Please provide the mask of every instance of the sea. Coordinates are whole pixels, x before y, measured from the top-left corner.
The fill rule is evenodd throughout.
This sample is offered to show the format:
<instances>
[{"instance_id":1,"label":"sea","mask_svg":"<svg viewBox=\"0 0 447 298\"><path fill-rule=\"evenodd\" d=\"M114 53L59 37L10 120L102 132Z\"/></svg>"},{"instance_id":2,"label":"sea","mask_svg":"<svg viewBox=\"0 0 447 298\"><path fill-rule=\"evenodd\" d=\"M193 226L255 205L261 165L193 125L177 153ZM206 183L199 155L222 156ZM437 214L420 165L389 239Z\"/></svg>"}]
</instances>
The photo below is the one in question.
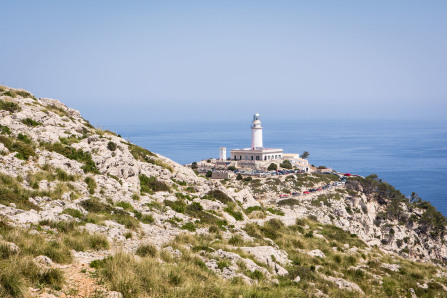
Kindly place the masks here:
<instances>
[{"instance_id":1,"label":"sea","mask_svg":"<svg viewBox=\"0 0 447 298\"><path fill-rule=\"evenodd\" d=\"M301 153L306 150L310 153L309 162L316 166L322 165L342 172L366 176L373 173L394 186L407 196L414 192L423 199L431 202L443 215L447 217L447 121L412 121L390 120L384 121L368 120L285 120L281 119L274 121L270 119L268 123L263 120L263 130L264 148L283 148L285 153ZM112 130L134 143L183 164L219 156L219 147L227 147L228 157L230 149L250 147L250 122L172 121L167 123L162 122L131 124L101 124L101 128Z\"/></svg>"}]
</instances>

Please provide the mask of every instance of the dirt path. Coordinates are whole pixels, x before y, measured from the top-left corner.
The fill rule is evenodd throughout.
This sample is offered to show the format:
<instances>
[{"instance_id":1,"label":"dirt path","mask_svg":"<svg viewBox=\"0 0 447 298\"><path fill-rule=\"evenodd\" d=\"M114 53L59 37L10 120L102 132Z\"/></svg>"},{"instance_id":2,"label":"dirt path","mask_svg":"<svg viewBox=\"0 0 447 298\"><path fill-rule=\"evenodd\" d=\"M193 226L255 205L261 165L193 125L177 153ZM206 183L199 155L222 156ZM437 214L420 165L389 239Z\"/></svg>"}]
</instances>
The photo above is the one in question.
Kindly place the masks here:
<instances>
[{"instance_id":1,"label":"dirt path","mask_svg":"<svg viewBox=\"0 0 447 298\"><path fill-rule=\"evenodd\" d=\"M38 289L29 288L29 297L35 297L45 298L54 297L106 297L115 298L122 297L117 293L108 291L106 287L100 283L100 279L96 275L95 270L88 265L94 259L103 258L105 254L97 255L92 254L88 256L75 256L75 261L71 264L65 265L53 264L52 268L57 268L63 272L65 280L65 282L61 290L56 291L56 290L50 288Z\"/></svg>"}]
</instances>

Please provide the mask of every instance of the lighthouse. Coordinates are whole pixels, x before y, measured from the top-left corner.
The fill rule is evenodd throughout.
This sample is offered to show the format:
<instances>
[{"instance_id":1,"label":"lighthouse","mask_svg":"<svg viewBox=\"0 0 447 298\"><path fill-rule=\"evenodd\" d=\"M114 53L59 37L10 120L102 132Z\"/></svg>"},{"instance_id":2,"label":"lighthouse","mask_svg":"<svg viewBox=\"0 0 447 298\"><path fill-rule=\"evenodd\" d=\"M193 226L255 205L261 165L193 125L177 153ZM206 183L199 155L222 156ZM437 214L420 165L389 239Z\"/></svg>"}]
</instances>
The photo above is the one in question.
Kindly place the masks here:
<instances>
[{"instance_id":1,"label":"lighthouse","mask_svg":"<svg viewBox=\"0 0 447 298\"><path fill-rule=\"evenodd\" d=\"M253 117L251 128L251 147L249 148L235 149L231 150L231 160L238 161L240 166L250 168L257 167L256 162L261 162L277 161L282 160L283 156L283 149L264 148L263 143L262 126L259 113L255 113Z\"/></svg>"},{"instance_id":2,"label":"lighthouse","mask_svg":"<svg viewBox=\"0 0 447 298\"><path fill-rule=\"evenodd\" d=\"M259 113L255 113L253 117L253 119L251 129L251 149L253 150L258 149L262 149L263 147L262 126Z\"/></svg>"}]
</instances>

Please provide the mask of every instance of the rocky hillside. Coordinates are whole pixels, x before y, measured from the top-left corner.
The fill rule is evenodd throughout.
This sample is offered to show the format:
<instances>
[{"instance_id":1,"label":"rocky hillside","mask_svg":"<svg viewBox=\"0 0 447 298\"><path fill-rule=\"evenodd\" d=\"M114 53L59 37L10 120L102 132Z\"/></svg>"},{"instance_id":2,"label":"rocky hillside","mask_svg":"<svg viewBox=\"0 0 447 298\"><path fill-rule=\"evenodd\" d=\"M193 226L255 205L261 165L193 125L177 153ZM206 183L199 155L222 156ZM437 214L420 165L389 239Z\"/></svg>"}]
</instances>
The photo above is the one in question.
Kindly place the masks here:
<instances>
[{"instance_id":1,"label":"rocky hillside","mask_svg":"<svg viewBox=\"0 0 447 298\"><path fill-rule=\"evenodd\" d=\"M157 154L130 143L113 132L96 129L76 111L53 99L37 98L27 91L0 87L0 296L138 297L143 296L313 296L336 297L357 296L430 297L447 295L447 270L443 267L447 259L446 219L431 206L414 195L409 200L392 187L374 176L351 179L343 187L329 187L319 192L287 199L279 199L278 193L328 185L339 178L333 175L311 174L296 174L275 178L217 181L198 176L194 171Z\"/></svg>"}]
</instances>

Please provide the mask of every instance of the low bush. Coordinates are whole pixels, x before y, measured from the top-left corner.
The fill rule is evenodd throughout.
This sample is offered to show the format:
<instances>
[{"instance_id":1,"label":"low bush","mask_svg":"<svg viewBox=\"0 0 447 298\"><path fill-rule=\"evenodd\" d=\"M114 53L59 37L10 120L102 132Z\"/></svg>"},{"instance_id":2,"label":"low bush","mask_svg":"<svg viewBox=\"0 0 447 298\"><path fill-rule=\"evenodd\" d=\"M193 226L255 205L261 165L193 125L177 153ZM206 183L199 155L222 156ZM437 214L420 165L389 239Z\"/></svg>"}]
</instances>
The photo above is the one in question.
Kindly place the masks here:
<instances>
[{"instance_id":1,"label":"low bush","mask_svg":"<svg viewBox=\"0 0 447 298\"><path fill-rule=\"evenodd\" d=\"M22 119L21 122L26 125L32 127L34 127L42 125L42 123L36 121L30 118L24 118L26 119Z\"/></svg>"},{"instance_id":2,"label":"low bush","mask_svg":"<svg viewBox=\"0 0 447 298\"><path fill-rule=\"evenodd\" d=\"M177 201L165 200L164 202L165 206L167 206L171 208L173 210L179 213L185 213L186 208L186 204L178 200Z\"/></svg>"},{"instance_id":3,"label":"low bush","mask_svg":"<svg viewBox=\"0 0 447 298\"><path fill-rule=\"evenodd\" d=\"M276 204L279 206L291 206L298 205L299 203L299 201L295 199L291 199L291 198L289 199L285 199L281 200Z\"/></svg>"},{"instance_id":4,"label":"low bush","mask_svg":"<svg viewBox=\"0 0 447 298\"><path fill-rule=\"evenodd\" d=\"M55 152L60 154L70 159L75 160L84 164L81 168L83 169L84 173L89 173L98 174L100 173L95 164L90 153L85 152L81 149L76 149L70 146L64 145L59 142L54 144L47 143L43 143L40 145L46 149L46 150Z\"/></svg>"},{"instance_id":5,"label":"low bush","mask_svg":"<svg viewBox=\"0 0 447 298\"><path fill-rule=\"evenodd\" d=\"M111 142L108 142L107 146L108 150L113 151L115 151L117 148L117 144L113 142L109 141Z\"/></svg>"},{"instance_id":6,"label":"low bush","mask_svg":"<svg viewBox=\"0 0 447 298\"><path fill-rule=\"evenodd\" d=\"M260 206L250 206L252 207L247 207L249 208L245 209L245 213L248 214L249 214L254 211L260 211L264 212L263 208Z\"/></svg>"},{"instance_id":7,"label":"low bush","mask_svg":"<svg viewBox=\"0 0 447 298\"><path fill-rule=\"evenodd\" d=\"M152 245L148 244L141 244L137 249L135 254L141 257L145 257L147 256L154 257L157 255L158 251L156 247Z\"/></svg>"},{"instance_id":8,"label":"low bush","mask_svg":"<svg viewBox=\"0 0 447 298\"><path fill-rule=\"evenodd\" d=\"M150 214L146 214L141 217L140 221L146 224L150 224L154 223L155 220L154 219L152 215Z\"/></svg>"},{"instance_id":9,"label":"low bush","mask_svg":"<svg viewBox=\"0 0 447 298\"><path fill-rule=\"evenodd\" d=\"M201 199L208 199L212 200L214 199L219 201L224 204L226 204L233 201L232 200L228 195L227 195L223 192L220 190L216 189L211 191L210 191Z\"/></svg>"},{"instance_id":10,"label":"low bush","mask_svg":"<svg viewBox=\"0 0 447 298\"><path fill-rule=\"evenodd\" d=\"M130 203L123 201L121 201L117 203L116 202L115 206L123 208L125 210L129 211L133 211L134 209L134 208Z\"/></svg>"},{"instance_id":11,"label":"low bush","mask_svg":"<svg viewBox=\"0 0 447 298\"><path fill-rule=\"evenodd\" d=\"M98 198L94 197L87 200L82 201L80 204L83 208L89 212L108 212L112 211L112 207L109 205L100 201Z\"/></svg>"},{"instance_id":12,"label":"low bush","mask_svg":"<svg viewBox=\"0 0 447 298\"><path fill-rule=\"evenodd\" d=\"M194 223L190 222L189 223L185 223L181 228L182 229L188 230L188 231L192 232L196 231L196 225L195 227Z\"/></svg>"},{"instance_id":13,"label":"low bush","mask_svg":"<svg viewBox=\"0 0 447 298\"><path fill-rule=\"evenodd\" d=\"M21 109L19 105L17 103L9 101L0 100L0 110L4 110L12 113L18 111L22 110Z\"/></svg>"},{"instance_id":14,"label":"low bush","mask_svg":"<svg viewBox=\"0 0 447 298\"><path fill-rule=\"evenodd\" d=\"M0 143L3 143L6 148L11 152L18 152L15 156L16 158L24 160L28 160L30 156L35 156L36 154L32 145L24 143L24 142L18 140L14 140L11 138L1 135L0 136Z\"/></svg>"},{"instance_id":15,"label":"low bush","mask_svg":"<svg viewBox=\"0 0 447 298\"><path fill-rule=\"evenodd\" d=\"M155 192L165 191L170 192L171 188L165 183L160 181L155 177L153 176L149 177L143 174L139 175L140 184L141 194L147 193L151 194Z\"/></svg>"},{"instance_id":16,"label":"low bush","mask_svg":"<svg viewBox=\"0 0 447 298\"><path fill-rule=\"evenodd\" d=\"M11 133L11 131L8 126L2 125L0 123L0 134L5 134L10 135Z\"/></svg>"},{"instance_id":17,"label":"low bush","mask_svg":"<svg viewBox=\"0 0 447 298\"><path fill-rule=\"evenodd\" d=\"M97 186L96 182L94 178L89 176L90 177L86 177L84 181L87 185L88 190L90 194L94 194L97 187Z\"/></svg>"},{"instance_id":18,"label":"low bush","mask_svg":"<svg viewBox=\"0 0 447 298\"><path fill-rule=\"evenodd\" d=\"M236 211L230 207L226 207L225 209L224 207L224 211L231 215L232 216L238 221L239 221L243 220L243 216L241 212L237 211Z\"/></svg>"}]
</instances>

